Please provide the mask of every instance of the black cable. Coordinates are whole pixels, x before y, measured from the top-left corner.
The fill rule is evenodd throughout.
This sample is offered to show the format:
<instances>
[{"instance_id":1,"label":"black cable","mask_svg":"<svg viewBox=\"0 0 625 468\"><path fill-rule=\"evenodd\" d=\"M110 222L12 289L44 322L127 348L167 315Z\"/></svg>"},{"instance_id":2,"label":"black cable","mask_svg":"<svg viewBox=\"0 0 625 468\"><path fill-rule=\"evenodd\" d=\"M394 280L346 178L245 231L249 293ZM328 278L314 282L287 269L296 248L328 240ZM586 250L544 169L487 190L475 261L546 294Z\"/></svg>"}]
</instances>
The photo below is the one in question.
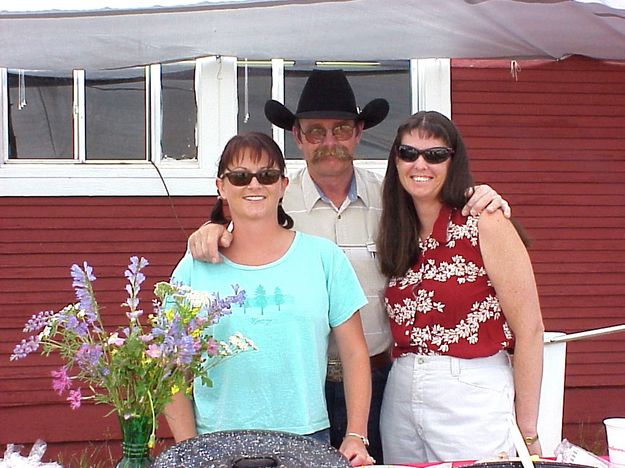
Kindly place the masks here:
<instances>
[{"instance_id":1,"label":"black cable","mask_svg":"<svg viewBox=\"0 0 625 468\"><path fill-rule=\"evenodd\" d=\"M167 185L163 176L160 170L154 161L150 160L150 162L157 172L164 187L168 198L170 203L171 208L178 225L185 237L185 239L188 239L188 235L181 222L179 217L172 197L168 189Z\"/></svg>"}]
</instances>

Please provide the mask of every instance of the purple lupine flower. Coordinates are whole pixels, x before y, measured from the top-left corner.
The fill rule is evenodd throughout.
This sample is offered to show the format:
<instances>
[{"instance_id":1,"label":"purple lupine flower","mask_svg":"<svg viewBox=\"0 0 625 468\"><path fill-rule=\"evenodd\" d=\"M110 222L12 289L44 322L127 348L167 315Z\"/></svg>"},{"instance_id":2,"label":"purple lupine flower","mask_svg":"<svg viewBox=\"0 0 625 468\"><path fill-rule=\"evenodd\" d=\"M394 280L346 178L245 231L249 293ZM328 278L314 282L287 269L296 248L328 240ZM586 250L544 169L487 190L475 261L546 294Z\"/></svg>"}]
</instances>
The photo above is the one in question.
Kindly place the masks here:
<instances>
[{"instance_id":1,"label":"purple lupine flower","mask_svg":"<svg viewBox=\"0 0 625 468\"><path fill-rule=\"evenodd\" d=\"M145 276L140 270L149 265L148 260L143 257L139 259L136 255L130 258L130 263L127 270L125 270L124 275L128 278L129 284L126 285L126 290L129 296L124 304L130 308L131 313L127 314L131 320L135 320L144 312L136 310L139 304L138 294L140 290L140 286L145 280Z\"/></svg>"},{"instance_id":2,"label":"purple lupine flower","mask_svg":"<svg viewBox=\"0 0 625 468\"><path fill-rule=\"evenodd\" d=\"M96 304L92 295L91 284L96 278L91 267L84 261L84 270L80 268L77 264L73 264L70 270L73 281L72 286L74 287L76 296L79 301L81 309L85 311L87 321L91 323L96 320Z\"/></svg>"},{"instance_id":3,"label":"purple lupine flower","mask_svg":"<svg viewBox=\"0 0 625 468\"><path fill-rule=\"evenodd\" d=\"M69 376L65 367L62 367L57 370L52 370L51 374L53 378L52 383L53 390L57 392L60 396L65 390L69 390L71 387L71 380Z\"/></svg>"},{"instance_id":4,"label":"purple lupine flower","mask_svg":"<svg viewBox=\"0 0 625 468\"><path fill-rule=\"evenodd\" d=\"M128 265L128 269L132 274L136 274L137 273L142 269L149 265L149 263L147 259L143 257L140 258L140 259L136 256L132 256L130 259L130 264Z\"/></svg>"},{"instance_id":5,"label":"purple lupine flower","mask_svg":"<svg viewBox=\"0 0 625 468\"><path fill-rule=\"evenodd\" d=\"M67 330L72 332L81 337L87 335L88 331L88 326L86 322L79 320L75 315L69 315L64 325Z\"/></svg>"},{"instance_id":6,"label":"purple lupine flower","mask_svg":"<svg viewBox=\"0 0 625 468\"><path fill-rule=\"evenodd\" d=\"M49 310L47 311L42 311L34 315L26 322L23 332L33 332L38 331L42 329L48 325L50 317L54 315L54 311Z\"/></svg>"},{"instance_id":7,"label":"purple lupine flower","mask_svg":"<svg viewBox=\"0 0 625 468\"><path fill-rule=\"evenodd\" d=\"M31 335L27 340L22 338L21 342L14 347L13 353L10 357L11 361L20 359L24 358L29 354L38 350L39 344L39 339Z\"/></svg>"},{"instance_id":8,"label":"purple lupine flower","mask_svg":"<svg viewBox=\"0 0 625 468\"><path fill-rule=\"evenodd\" d=\"M94 374L101 374L98 370L98 365L103 354L102 347L100 344L94 345L83 343L80 347L76 354L75 361L83 372Z\"/></svg>"},{"instance_id":9,"label":"purple lupine flower","mask_svg":"<svg viewBox=\"0 0 625 468\"><path fill-rule=\"evenodd\" d=\"M73 287L87 287L89 283L94 281L97 279L93 273L93 268L86 263L88 262L85 261L82 268L76 264L72 264L70 271L72 277L74 281L72 284Z\"/></svg>"},{"instance_id":10,"label":"purple lupine flower","mask_svg":"<svg viewBox=\"0 0 625 468\"><path fill-rule=\"evenodd\" d=\"M192 360L193 356L196 351L195 342L192 337L186 335L181 337L177 342L177 347L178 355L176 361L179 365L182 364L189 364Z\"/></svg>"},{"instance_id":11,"label":"purple lupine flower","mask_svg":"<svg viewBox=\"0 0 625 468\"><path fill-rule=\"evenodd\" d=\"M66 399L66 400L70 402L70 406L72 410L78 409L81 405L81 401L82 397L80 388L76 389L78 390L70 390L69 395Z\"/></svg>"}]
</instances>

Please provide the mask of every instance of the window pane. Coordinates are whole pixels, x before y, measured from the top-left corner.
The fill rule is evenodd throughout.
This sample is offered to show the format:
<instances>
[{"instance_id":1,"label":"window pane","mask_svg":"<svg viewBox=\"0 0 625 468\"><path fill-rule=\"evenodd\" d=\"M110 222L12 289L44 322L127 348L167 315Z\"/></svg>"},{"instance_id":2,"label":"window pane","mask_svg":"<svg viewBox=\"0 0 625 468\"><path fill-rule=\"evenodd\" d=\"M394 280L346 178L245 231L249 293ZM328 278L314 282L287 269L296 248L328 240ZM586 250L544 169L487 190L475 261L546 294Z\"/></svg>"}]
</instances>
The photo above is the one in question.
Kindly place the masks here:
<instances>
[{"instance_id":1,"label":"window pane","mask_svg":"<svg viewBox=\"0 0 625 468\"><path fill-rule=\"evenodd\" d=\"M195 65L192 61L183 63L163 64L161 68L162 108L162 157L179 160L188 159L197 159L196 131L197 115L197 107L195 91Z\"/></svg>"},{"instance_id":2,"label":"window pane","mask_svg":"<svg viewBox=\"0 0 625 468\"><path fill-rule=\"evenodd\" d=\"M264 106L267 100L271 99L272 71L270 63L256 64L248 64L247 69L247 81L246 78L246 72L245 61L238 62L238 75L237 79L238 93L238 133L253 131L262 132L271 135L271 125L264 115Z\"/></svg>"},{"instance_id":3,"label":"window pane","mask_svg":"<svg viewBox=\"0 0 625 468\"><path fill-rule=\"evenodd\" d=\"M86 160L146 160L146 109L145 72L143 67L125 70L85 72L86 146Z\"/></svg>"},{"instance_id":4,"label":"window pane","mask_svg":"<svg viewBox=\"0 0 625 468\"><path fill-rule=\"evenodd\" d=\"M21 80L17 70L8 70L8 91L9 159L71 159L73 154L72 130L72 110L73 82L72 73L36 72L25 72Z\"/></svg>"},{"instance_id":5,"label":"window pane","mask_svg":"<svg viewBox=\"0 0 625 468\"><path fill-rule=\"evenodd\" d=\"M411 106L409 61L405 61L384 61L374 65L357 65L347 66L343 64L328 68L343 68L354 91L357 106L362 108L374 98L384 98L389 101L390 109L388 117L381 123L374 127L365 131L357 150L356 159L386 159L398 125L410 115ZM310 73L315 66L314 62L306 62L298 61L292 68L285 68L285 101L288 109L295 113L302 89ZM288 159L296 159L301 157L298 148L288 134L285 138L285 152Z\"/></svg>"}]
</instances>

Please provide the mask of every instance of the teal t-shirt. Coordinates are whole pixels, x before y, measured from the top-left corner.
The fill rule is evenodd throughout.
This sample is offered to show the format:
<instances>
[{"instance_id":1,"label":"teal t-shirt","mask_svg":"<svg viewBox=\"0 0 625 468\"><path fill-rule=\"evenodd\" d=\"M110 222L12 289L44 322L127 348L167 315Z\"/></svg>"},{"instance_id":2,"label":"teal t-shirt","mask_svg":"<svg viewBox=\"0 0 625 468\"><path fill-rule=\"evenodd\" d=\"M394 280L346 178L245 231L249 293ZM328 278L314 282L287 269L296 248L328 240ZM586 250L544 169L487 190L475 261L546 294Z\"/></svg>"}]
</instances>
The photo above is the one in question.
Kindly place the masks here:
<instances>
[{"instance_id":1,"label":"teal t-shirt","mask_svg":"<svg viewBox=\"0 0 625 468\"><path fill-rule=\"evenodd\" d=\"M292 244L283 257L264 266L248 266L233 263L226 258L219 265L196 261L187 253L174 270L173 279L199 291L218 292L222 297L234 294L231 285L236 284L247 294L244 305L234 305L231 314L223 317L214 327L214 338L224 340L238 331L254 341L259 351L248 351L229 359L209 371L214 387L206 387L197 379L194 385L194 404L197 429L199 434L223 430L262 429L277 430L300 434L309 434L329 427L324 395L328 339L331 329L343 323L367 302L353 269L342 251L329 240L297 232Z\"/></svg>"}]
</instances>

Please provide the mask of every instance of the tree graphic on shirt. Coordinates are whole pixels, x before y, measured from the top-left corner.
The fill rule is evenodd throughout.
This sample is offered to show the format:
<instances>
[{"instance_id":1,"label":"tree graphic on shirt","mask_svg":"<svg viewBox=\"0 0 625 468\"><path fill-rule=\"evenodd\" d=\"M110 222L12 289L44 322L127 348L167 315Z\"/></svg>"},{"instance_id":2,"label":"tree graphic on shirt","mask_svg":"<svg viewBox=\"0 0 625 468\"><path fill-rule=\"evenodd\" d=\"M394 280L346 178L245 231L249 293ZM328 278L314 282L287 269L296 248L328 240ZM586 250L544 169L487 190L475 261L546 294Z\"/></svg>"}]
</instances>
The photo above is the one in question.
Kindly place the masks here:
<instances>
[{"instance_id":1,"label":"tree graphic on shirt","mask_svg":"<svg viewBox=\"0 0 625 468\"><path fill-rule=\"evenodd\" d=\"M285 298L280 288L276 287L274 291L274 302L277 306L278 307L278 311L280 311L280 307L282 303L283 305L285 301Z\"/></svg>"},{"instance_id":2,"label":"tree graphic on shirt","mask_svg":"<svg viewBox=\"0 0 625 468\"><path fill-rule=\"evenodd\" d=\"M261 285L260 285L256 288L255 293L255 305L261 308L261 315L265 314L264 313L264 308L268 303L268 301L265 288Z\"/></svg>"}]
</instances>

